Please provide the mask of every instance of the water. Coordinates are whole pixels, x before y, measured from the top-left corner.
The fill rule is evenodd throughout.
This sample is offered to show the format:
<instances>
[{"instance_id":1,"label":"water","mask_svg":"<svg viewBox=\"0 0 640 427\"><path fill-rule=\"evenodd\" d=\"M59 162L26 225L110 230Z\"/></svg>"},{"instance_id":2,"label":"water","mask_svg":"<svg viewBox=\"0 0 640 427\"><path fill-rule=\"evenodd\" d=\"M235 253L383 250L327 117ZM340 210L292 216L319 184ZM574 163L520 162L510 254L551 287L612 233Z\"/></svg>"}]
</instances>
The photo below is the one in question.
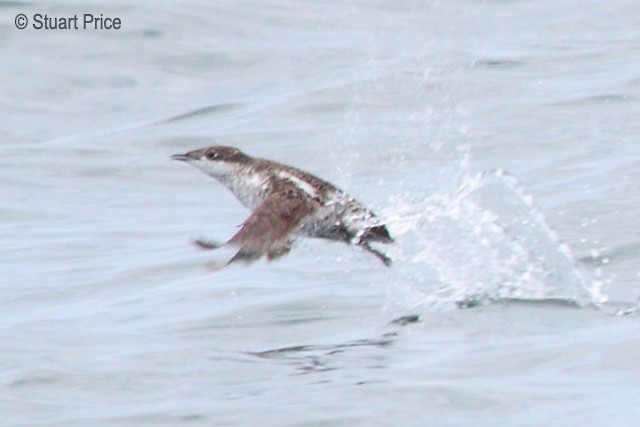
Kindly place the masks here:
<instances>
[{"instance_id":1,"label":"water","mask_svg":"<svg viewBox=\"0 0 640 427\"><path fill-rule=\"evenodd\" d=\"M0 426L310 425L614 425L638 425L638 253L638 102L640 79L637 69L640 7L633 1L434 2L200 2L121 2L114 6L95 2L0 2L0 124L1 249ZM215 143L235 145L249 153L296 165L333 181L385 216L398 243L388 249L397 262L388 270L365 252L336 243L306 240L280 262L211 271L212 254L196 251L188 242L194 238L226 239L248 214L228 192L195 170L167 159L172 154ZM19 31L13 25L17 13L59 16L97 12L122 19L120 31Z\"/></svg>"}]
</instances>

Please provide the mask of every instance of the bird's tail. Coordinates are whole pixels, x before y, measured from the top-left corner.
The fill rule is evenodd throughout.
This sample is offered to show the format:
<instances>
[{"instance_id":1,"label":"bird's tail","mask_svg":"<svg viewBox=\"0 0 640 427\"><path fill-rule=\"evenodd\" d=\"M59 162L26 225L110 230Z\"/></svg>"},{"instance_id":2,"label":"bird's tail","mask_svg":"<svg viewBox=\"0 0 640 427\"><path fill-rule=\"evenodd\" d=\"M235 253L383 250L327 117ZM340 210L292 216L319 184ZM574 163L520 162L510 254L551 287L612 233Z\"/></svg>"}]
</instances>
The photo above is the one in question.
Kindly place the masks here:
<instances>
[{"instance_id":1,"label":"bird's tail","mask_svg":"<svg viewBox=\"0 0 640 427\"><path fill-rule=\"evenodd\" d=\"M360 237L360 242L378 242L387 244L388 243L393 243L394 241L385 225L380 225L367 228Z\"/></svg>"}]
</instances>

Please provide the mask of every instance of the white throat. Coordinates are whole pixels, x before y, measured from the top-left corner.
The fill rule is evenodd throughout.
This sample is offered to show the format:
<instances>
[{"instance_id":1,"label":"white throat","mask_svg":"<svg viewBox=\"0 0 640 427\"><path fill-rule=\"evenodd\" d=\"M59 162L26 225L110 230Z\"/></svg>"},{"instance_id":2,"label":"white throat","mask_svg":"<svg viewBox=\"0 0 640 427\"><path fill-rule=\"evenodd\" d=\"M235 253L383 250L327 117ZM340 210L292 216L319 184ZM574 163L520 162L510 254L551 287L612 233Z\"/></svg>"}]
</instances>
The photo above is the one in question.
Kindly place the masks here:
<instances>
[{"instance_id":1,"label":"white throat","mask_svg":"<svg viewBox=\"0 0 640 427\"><path fill-rule=\"evenodd\" d=\"M196 167L211 176L215 178L226 187L247 207L252 210L261 204L267 194L269 186L269 176L261 173L248 173L247 166L233 163L218 161L199 160L191 163Z\"/></svg>"},{"instance_id":2,"label":"white throat","mask_svg":"<svg viewBox=\"0 0 640 427\"><path fill-rule=\"evenodd\" d=\"M231 176L235 174L239 168L239 166L235 164L227 162L221 161L200 160L196 160L191 162L192 165L206 173L211 176L217 179L223 183L225 183L229 180Z\"/></svg>"}]
</instances>

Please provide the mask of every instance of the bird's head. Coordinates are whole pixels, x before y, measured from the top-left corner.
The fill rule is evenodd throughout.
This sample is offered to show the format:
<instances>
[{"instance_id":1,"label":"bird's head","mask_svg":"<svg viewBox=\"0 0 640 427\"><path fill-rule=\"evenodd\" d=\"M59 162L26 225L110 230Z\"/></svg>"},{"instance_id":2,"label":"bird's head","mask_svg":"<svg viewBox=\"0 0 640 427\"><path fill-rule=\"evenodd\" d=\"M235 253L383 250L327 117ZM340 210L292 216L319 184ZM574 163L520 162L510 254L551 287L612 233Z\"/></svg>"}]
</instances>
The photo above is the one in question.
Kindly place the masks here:
<instances>
[{"instance_id":1,"label":"bird's head","mask_svg":"<svg viewBox=\"0 0 640 427\"><path fill-rule=\"evenodd\" d=\"M214 177L219 178L231 173L249 162L251 158L236 148L225 146L212 146L191 151L184 154L177 154L170 157L174 160L184 161Z\"/></svg>"}]
</instances>

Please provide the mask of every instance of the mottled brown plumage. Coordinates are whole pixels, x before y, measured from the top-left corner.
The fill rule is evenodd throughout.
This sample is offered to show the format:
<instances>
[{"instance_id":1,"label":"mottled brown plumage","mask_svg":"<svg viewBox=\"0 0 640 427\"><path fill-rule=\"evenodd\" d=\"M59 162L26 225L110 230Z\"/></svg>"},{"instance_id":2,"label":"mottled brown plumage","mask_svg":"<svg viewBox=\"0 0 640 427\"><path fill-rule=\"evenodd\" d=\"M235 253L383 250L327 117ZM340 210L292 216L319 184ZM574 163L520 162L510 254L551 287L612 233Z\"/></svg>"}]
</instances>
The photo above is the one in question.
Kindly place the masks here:
<instances>
[{"instance_id":1,"label":"mottled brown plumage","mask_svg":"<svg viewBox=\"0 0 640 427\"><path fill-rule=\"evenodd\" d=\"M236 234L224 244L239 248L230 262L242 260L250 262L265 256L269 261L287 254L291 249L296 237L300 235L336 240L359 246L376 256L386 265L391 265L391 259L371 246L371 242L388 243L394 242L386 227L374 213L348 194L322 179L296 168L264 159L255 159L232 147L214 146L172 156L176 160L186 161L214 177L231 190L242 203L253 211ZM203 241L196 241L199 246L206 249L214 249L221 246Z\"/></svg>"},{"instance_id":2,"label":"mottled brown plumage","mask_svg":"<svg viewBox=\"0 0 640 427\"><path fill-rule=\"evenodd\" d=\"M302 220L317 211L319 203L313 200L305 193L286 181L277 181L272 183L270 193L265 199L244 222L239 231L226 243L241 248L231 261L244 260L250 261L261 258L265 254L270 261L284 255L290 251L292 244L292 236L299 227Z\"/></svg>"}]
</instances>

